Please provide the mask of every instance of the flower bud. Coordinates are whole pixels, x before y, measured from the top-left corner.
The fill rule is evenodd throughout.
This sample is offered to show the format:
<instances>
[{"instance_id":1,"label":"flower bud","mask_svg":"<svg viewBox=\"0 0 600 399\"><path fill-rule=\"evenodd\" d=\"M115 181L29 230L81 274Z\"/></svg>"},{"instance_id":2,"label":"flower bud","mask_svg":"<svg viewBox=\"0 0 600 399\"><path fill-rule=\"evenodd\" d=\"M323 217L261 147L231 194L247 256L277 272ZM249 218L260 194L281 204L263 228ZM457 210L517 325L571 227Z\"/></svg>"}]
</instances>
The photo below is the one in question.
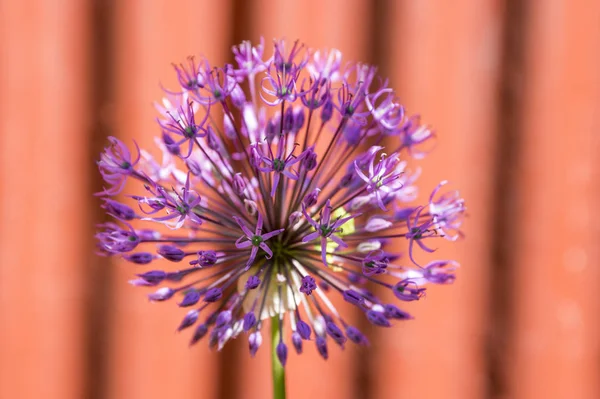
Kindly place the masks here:
<instances>
[{"instance_id":1,"label":"flower bud","mask_svg":"<svg viewBox=\"0 0 600 399\"><path fill-rule=\"evenodd\" d=\"M236 173L233 178L233 187L235 191L238 195L242 195L245 189L246 185L246 184L241 174L242 173Z\"/></svg>"},{"instance_id":2,"label":"flower bud","mask_svg":"<svg viewBox=\"0 0 600 399\"><path fill-rule=\"evenodd\" d=\"M303 204L308 208L313 206L317 203L317 199L318 195L321 190L318 187L311 192L306 195L303 200Z\"/></svg>"},{"instance_id":3,"label":"flower bud","mask_svg":"<svg viewBox=\"0 0 600 399\"><path fill-rule=\"evenodd\" d=\"M283 341L280 341L277 346L276 349L276 353L279 360L282 366L285 366L287 359L288 350L287 347Z\"/></svg>"},{"instance_id":4,"label":"flower bud","mask_svg":"<svg viewBox=\"0 0 600 399\"><path fill-rule=\"evenodd\" d=\"M302 166L308 171L310 171L314 169L317 165L317 154L311 149L307 149L306 152L302 161Z\"/></svg>"},{"instance_id":5,"label":"flower bud","mask_svg":"<svg viewBox=\"0 0 600 399\"><path fill-rule=\"evenodd\" d=\"M157 253L166 259L173 262L180 262L185 256L185 252L179 248L171 245L162 245L158 247Z\"/></svg>"}]
</instances>

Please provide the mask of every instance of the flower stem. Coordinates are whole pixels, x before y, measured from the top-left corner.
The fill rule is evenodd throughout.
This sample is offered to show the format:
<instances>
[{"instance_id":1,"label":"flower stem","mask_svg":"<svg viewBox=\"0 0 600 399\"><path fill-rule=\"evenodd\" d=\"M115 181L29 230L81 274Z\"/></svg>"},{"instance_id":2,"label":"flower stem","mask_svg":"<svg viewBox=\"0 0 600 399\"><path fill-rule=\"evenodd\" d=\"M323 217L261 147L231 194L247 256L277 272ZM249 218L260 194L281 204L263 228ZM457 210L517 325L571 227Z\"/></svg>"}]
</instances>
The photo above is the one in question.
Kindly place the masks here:
<instances>
[{"instance_id":1,"label":"flower stem","mask_svg":"<svg viewBox=\"0 0 600 399\"><path fill-rule=\"evenodd\" d=\"M276 351L276 349L280 339L278 315L271 318L271 329L272 363L273 391L273 399L286 399L285 376L285 371L278 358Z\"/></svg>"}]
</instances>

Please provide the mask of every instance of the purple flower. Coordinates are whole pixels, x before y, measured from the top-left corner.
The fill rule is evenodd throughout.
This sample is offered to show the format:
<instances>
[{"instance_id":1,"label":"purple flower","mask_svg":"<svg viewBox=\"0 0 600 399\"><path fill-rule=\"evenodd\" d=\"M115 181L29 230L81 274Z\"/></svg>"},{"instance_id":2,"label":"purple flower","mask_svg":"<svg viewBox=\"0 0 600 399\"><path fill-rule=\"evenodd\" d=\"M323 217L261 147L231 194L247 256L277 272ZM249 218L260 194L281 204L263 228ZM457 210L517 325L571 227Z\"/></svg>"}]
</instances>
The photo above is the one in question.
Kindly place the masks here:
<instances>
[{"instance_id":1,"label":"purple flower","mask_svg":"<svg viewBox=\"0 0 600 399\"><path fill-rule=\"evenodd\" d=\"M198 257L197 260L190 261L191 266L192 265L198 265L198 267L204 267L211 266L217 263L218 257L215 251L209 250L207 251L200 251L197 253Z\"/></svg>"},{"instance_id":2,"label":"purple flower","mask_svg":"<svg viewBox=\"0 0 600 399\"><path fill-rule=\"evenodd\" d=\"M404 301L412 301L419 300L425 293L425 289L419 287L413 279L406 279L397 283L393 288L393 292L396 296L398 298Z\"/></svg>"},{"instance_id":3,"label":"purple flower","mask_svg":"<svg viewBox=\"0 0 600 399\"><path fill-rule=\"evenodd\" d=\"M202 86L199 90L195 90L190 94L192 99L203 105L210 105L219 102L223 102L226 98L230 96L236 85L236 81L225 72L225 68L212 68L207 60L205 59L199 64L198 73L199 81L202 82Z\"/></svg>"},{"instance_id":4,"label":"purple flower","mask_svg":"<svg viewBox=\"0 0 600 399\"><path fill-rule=\"evenodd\" d=\"M197 90L204 87L204 78L200 75L198 66L192 56L187 59L187 65L181 64L178 65L172 64L176 71L177 77L182 88L182 90L196 91Z\"/></svg>"},{"instance_id":5,"label":"purple flower","mask_svg":"<svg viewBox=\"0 0 600 399\"><path fill-rule=\"evenodd\" d=\"M134 210L128 206L117 201L113 200L109 198L103 198L104 203L102 206L106 211L109 215L123 221L129 221L135 219L137 216Z\"/></svg>"},{"instance_id":6,"label":"purple flower","mask_svg":"<svg viewBox=\"0 0 600 399\"><path fill-rule=\"evenodd\" d=\"M189 158L194 148L195 142L198 138L204 137L208 134L204 127L209 115L208 111L200 122L196 122L196 113L199 107L194 107L194 103L190 100L187 104L181 105L175 109L171 109L165 110L169 117L169 120L157 120L165 133L171 133L181 137L178 141L173 141L169 146L179 148L184 142L188 141L188 148L187 155L182 158Z\"/></svg>"},{"instance_id":7,"label":"purple flower","mask_svg":"<svg viewBox=\"0 0 600 399\"><path fill-rule=\"evenodd\" d=\"M428 283L443 284L453 283L456 277L454 271L458 269L459 265L458 262L451 260L435 260L437 261L432 261L423 267L415 269L413 268L392 272L393 276L403 279L407 279L418 285L423 285Z\"/></svg>"},{"instance_id":8,"label":"purple flower","mask_svg":"<svg viewBox=\"0 0 600 399\"><path fill-rule=\"evenodd\" d=\"M131 225L127 224L126 223L127 229L123 228L116 224L108 222L99 226L104 229L97 233L96 236L100 250L104 253L109 254L113 254L129 252L136 248L140 242L140 238Z\"/></svg>"},{"instance_id":9,"label":"purple flower","mask_svg":"<svg viewBox=\"0 0 600 399\"><path fill-rule=\"evenodd\" d=\"M260 247L266 254L266 258L269 259L274 255L270 248L264 242L286 230L284 229L279 229L262 235L263 221L262 215L259 212L255 233L252 233L246 226L243 220L235 215L233 218L245 234L246 235L241 237L235 242L235 246L239 249L242 249L252 247L250 255L246 264L246 270L251 267ZM242 240L246 239L246 241Z\"/></svg>"},{"instance_id":10,"label":"purple flower","mask_svg":"<svg viewBox=\"0 0 600 399\"><path fill-rule=\"evenodd\" d=\"M140 153L136 143L134 142L137 152L136 158L132 159L131 154L127 146L115 137L110 137L107 139L111 142L111 146L106 148L101 155L100 161L97 163L101 174L104 180L110 187L96 195L115 195L121 192L124 187L127 177L134 173L134 169L140 159Z\"/></svg>"},{"instance_id":11,"label":"purple flower","mask_svg":"<svg viewBox=\"0 0 600 399\"><path fill-rule=\"evenodd\" d=\"M266 173L273 172L273 181L270 193L271 196L274 196L278 187L282 175L292 180L298 180L298 173L290 169L291 167L303 159L304 154L302 154L298 157L296 157L291 153L284 157L283 154L285 144L285 140L282 140L277 147L277 152L274 156L270 145L268 146L269 152L268 156L263 155L258 146L254 146L252 150L254 152L256 161L254 166L259 170Z\"/></svg>"},{"instance_id":12,"label":"purple flower","mask_svg":"<svg viewBox=\"0 0 600 399\"><path fill-rule=\"evenodd\" d=\"M246 333L250 355L256 354L263 342L263 328L269 319L279 338L275 343L275 354L283 366L291 352L303 353L305 341L313 341L321 358L329 358L329 345L368 345L368 338L336 308L334 296L355 306L372 325L386 327L413 318L396 304L421 299L429 284L443 285L454 282L458 263L453 260L430 259L424 267L417 264L418 251L433 252L435 239L458 240L466 206L457 191L444 191L445 179L424 199L420 199L415 184L420 168L407 171L408 158L421 159L428 151L434 133L416 117L407 117L397 95L384 78L377 77L375 66L343 62L339 50L311 51L299 42L275 41L269 52L262 39L258 45L245 42L233 48L234 65L213 66L205 59L190 59L174 66L179 88L166 91L158 112L157 158L135 145L133 153L119 139L111 138L97 165L105 182L101 206L114 221L100 225L96 236L100 255L115 255L136 265L132 285L153 291L148 294L149 301L170 301L187 310L176 329L190 331L190 345L206 337L209 347L219 350L231 339ZM138 202L138 209L111 197L122 192L127 182L127 197ZM395 304L379 299L382 291L393 293Z\"/></svg>"},{"instance_id":13,"label":"purple flower","mask_svg":"<svg viewBox=\"0 0 600 399\"><path fill-rule=\"evenodd\" d=\"M318 224L307 212L304 203L302 206L303 213L307 220L313 227L316 231L307 235L302 238L302 242L305 243L309 242L320 236L321 246L321 252L323 264L327 265L326 255L327 253L327 237L343 248L349 247L338 237L332 234L341 232L340 227L348 221L358 216L359 215L350 216L332 221L331 216L332 207L329 199L328 198Z\"/></svg>"},{"instance_id":14,"label":"purple flower","mask_svg":"<svg viewBox=\"0 0 600 399\"><path fill-rule=\"evenodd\" d=\"M399 128L404 120L404 108L396 101L393 90L389 88L383 87L374 94L366 96L365 100L367 107L371 113L374 121L378 123L384 133L393 131ZM383 97L381 101L378 100Z\"/></svg>"},{"instance_id":15,"label":"purple flower","mask_svg":"<svg viewBox=\"0 0 600 399\"><path fill-rule=\"evenodd\" d=\"M375 250L370 252L362 261L362 273L366 276L376 275L381 274L385 272L389 263L389 260L386 254L381 250Z\"/></svg>"},{"instance_id":16,"label":"purple flower","mask_svg":"<svg viewBox=\"0 0 600 399\"><path fill-rule=\"evenodd\" d=\"M299 291L307 295L311 295L313 290L315 290L317 287L315 280L312 276L307 275L302 278L301 285L299 289Z\"/></svg>"},{"instance_id":17,"label":"purple flower","mask_svg":"<svg viewBox=\"0 0 600 399\"><path fill-rule=\"evenodd\" d=\"M385 206L384 201L389 193L394 192L393 188L388 185L400 177L401 173L398 169L399 161L398 157L394 154L388 158L385 154L382 154L380 162L376 165L374 164L375 154L383 147L372 147L370 151L373 154L369 158L367 174L363 173L357 162L354 162L355 172L366 184L367 191L375 196L378 205L383 211L387 210Z\"/></svg>"},{"instance_id":18,"label":"purple flower","mask_svg":"<svg viewBox=\"0 0 600 399\"><path fill-rule=\"evenodd\" d=\"M266 104L271 106L278 105L285 101L293 102L298 94L297 92L296 83L298 76L289 73L283 74L275 73L273 77L271 74L272 72L270 67L269 71L269 75L262 80L262 90L260 93L261 98ZM263 92L275 98L273 100L269 100L263 93Z\"/></svg>"},{"instance_id":19,"label":"purple flower","mask_svg":"<svg viewBox=\"0 0 600 399\"><path fill-rule=\"evenodd\" d=\"M281 40L277 41L274 41L274 52L272 64L279 73L282 74L297 72L302 71L308 60L308 53L304 52L305 48L304 44L299 44L298 39L294 42L290 51L286 58L286 44L285 40Z\"/></svg>"},{"instance_id":20,"label":"purple flower","mask_svg":"<svg viewBox=\"0 0 600 399\"><path fill-rule=\"evenodd\" d=\"M415 241L420 248L429 253L434 252L434 250L425 245L423 241L427 238L433 237L437 237L438 235L433 223L433 219L429 217L422 217L423 207L419 207L414 213L413 217L407 219L406 223L408 231L405 236L409 241L409 246L408 253L410 258L413 263L417 264L413 257L413 245Z\"/></svg>"},{"instance_id":21,"label":"purple flower","mask_svg":"<svg viewBox=\"0 0 600 399\"><path fill-rule=\"evenodd\" d=\"M447 181L442 181L433 191L430 196L429 203L429 212L433 217L433 222L438 232L442 231L445 238L449 240L454 241L461 236L460 228L462 224L463 216L466 210L464 201L456 190L445 193L436 198L437 194L443 186L447 184Z\"/></svg>"},{"instance_id":22,"label":"purple flower","mask_svg":"<svg viewBox=\"0 0 600 399\"><path fill-rule=\"evenodd\" d=\"M201 199L194 191L190 190L191 173L188 173L185 185L181 188L181 194L173 191L168 191L163 187L157 186L155 191L149 188L149 191L156 197L135 197L141 205L146 205L151 208L144 212L149 215L155 214L159 211L166 210L167 215L153 218L147 217L143 220L151 220L163 223L172 228L179 229L187 219L196 224L202 224L202 219L196 212L196 207L200 205ZM173 218L178 220L173 223Z\"/></svg>"},{"instance_id":23,"label":"purple flower","mask_svg":"<svg viewBox=\"0 0 600 399\"><path fill-rule=\"evenodd\" d=\"M321 85L329 81L336 82L340 80L340 70L342 57L342 53L338 50L334 49L329 51L316 51L313 55L313 62L307 65L307 69L313 79L317 81Z\"/></svg>"},{"instance_id":24,"label":"purple flower","mask_svg":"<svg viewBox=\"0 0 600 399\"><path fill-rule=\"evenodd\" d=\"M416 159L423 159L432 149L424 149L423 143L433 142L435 138L435 133L427 126L420 124L420 116L412 116L403 128L400 135L402 142L402 148L406 148L412 157Z\"/></svg>"},{"instance_id":25,"label":"purple flower","mask_svg":"<svg viewBox=\"0 0 600 399\"><path fill-rule=\"evenodd\" d=\"M332 104L341 114L343 118L351 120L363 126L366 124L366 117L371 113L365 109L364 101L366 94L365 90L366 84L365 82L357 82L353 85L348 83L344 83L338 92L338 102Z\"/></svg>"},{"instance_id":26,"label":"purple flower","mask_svg":"<svg viewBox=\"0 0 600 399\"><path fill-rule=\"evenodd\" d=\"M264 45L264 39L261 38L259 46L253 47L250 41L244 41L239 45L232 48L236 62L238 63L239 68L232 71L232 74L242 82L247 78L253 85L254 76L258 73L265 71L267 67L265 61L263 61Z\"/></svg>"}]
</instances>

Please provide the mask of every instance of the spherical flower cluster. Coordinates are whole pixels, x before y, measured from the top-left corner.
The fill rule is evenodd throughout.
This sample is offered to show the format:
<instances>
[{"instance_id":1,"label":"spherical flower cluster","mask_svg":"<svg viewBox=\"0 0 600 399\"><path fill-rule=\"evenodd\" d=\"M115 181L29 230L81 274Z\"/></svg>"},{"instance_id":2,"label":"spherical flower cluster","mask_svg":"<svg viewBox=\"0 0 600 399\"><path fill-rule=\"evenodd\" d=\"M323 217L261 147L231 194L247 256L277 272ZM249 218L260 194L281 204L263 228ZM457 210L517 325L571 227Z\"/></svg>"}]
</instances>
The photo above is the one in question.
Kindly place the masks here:
<instances>
[{"instance_id":1,"label":"spherical flower cluster","mask_svg":"<svg viewBox=\"0 0 600 399\"><path fill-rule=\"evenodd\" d=\"M411 319L410 315L392 303L384 303L365 286L391 290L399 301L414 301L423 297L426 283L446 284L454 281L455 260L437 260L420 266L416 251L432 252L431 242L435 239L457 240L465 206L457 191L444 191L445 180L433 190L427 202L418 204L415 183L419 171L410 172L403 157L423 158L435 135L414 116L408 116L387 81L377 77L375 67L359 63L343 64L340 51L312 51L297 42L274 41L272 56L265 58L263 41L255 47L247 41L233 48L236 65L211 66L208 61L191 59L174 66L180 88L166 92L161 106L157 104L160 160L136 146L133 151L114 137L97 163L106 184L101 194L105 211L117 221L103 224L97 236L100 253L119 256L144 268L130 283L157 288L148 296L151 301L175 300L179 307L189 309L177 329L192 329L191 344L206 336L211 347L221 349L228 340L246 332L250 353L255 354L262 342L263 325L268 318L280 330L276 353L281 363L285 365L290 344L299 354L310 340L325 359L331 342L343 347L349 340L357 344L368 344L367 338L338 312L329 297L336 294L363 312L368 322L387 328L395 320ZM127 197L138 205L131 207L114 199L131 179L140 183L138 190ZM149 266L159 257L184 266L160 271ZM409 256L401 257L396 248L403 242Z\"/></svg>"}]
</instances>

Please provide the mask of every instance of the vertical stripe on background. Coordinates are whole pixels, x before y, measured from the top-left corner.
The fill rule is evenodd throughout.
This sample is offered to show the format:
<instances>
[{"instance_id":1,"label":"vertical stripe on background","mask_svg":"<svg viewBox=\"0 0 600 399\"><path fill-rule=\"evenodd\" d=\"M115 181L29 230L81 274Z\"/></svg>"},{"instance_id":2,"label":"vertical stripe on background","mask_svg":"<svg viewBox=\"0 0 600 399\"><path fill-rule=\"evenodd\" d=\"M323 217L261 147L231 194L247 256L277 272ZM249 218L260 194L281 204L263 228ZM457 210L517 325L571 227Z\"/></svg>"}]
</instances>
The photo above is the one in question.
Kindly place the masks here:
<instances>
[{"instance_id":1,"label":"vertical stripe on background","mask_svg":"<svg viewBox=\"0 0 600 399\"><path fill-rule=\"evenodd\" d=\"M496 162L494 174L490 177L493 181L494 189L492 201L488 205L493 211L493 224L490 231L493 236L491 247L492 259L490 266L489 301L486 348L488 384L486 398L502 398L507 394L510 369L508 365L513 364L508 348L514 336L514 310L516 305L515 296L510 294L513 289L514 276L519 274L515 267L514 250L516 241L514 215L519 200L516 191L516 181L521 172L518 164L522 141L521 121L523 113L524 69L525 47L523 38L527 22L527 3L519 0L508 0L504 2L502 43L496 124L496 136L494 149Z\"/></svg>"},{"instance_id":2,"label":"vertical stripe on background","mask_svg":"<svg viewBox=\"0 0 600 399\"><path fill-rule=\"evenodd\" d=\"M0 288L0 398L27 398L74 399L82 397L85 381L83 308L89 297L84 282L91 241L89 225L91 221L86 212L90 202L87 177L90 167L85 149L89 131L87 58L83 56L90 37L88 11L86 2L58 1L0 2L0 143Z\"/></svg>"},{"instance_id":3,"label":"vertical stripe on background","mask_svg":"<svg viewBox=\"0 0 600 399\"><path fill-rule=\"evenodd\" d=\"M592 201L593 176L598 177L598 152L592 150L593 141L598 135L600 80L600 2L545 1L532 3L526 38L526 90L524 99L523 144L519 181L520 206L514 218L517 239L514 290L517 306L516 331L513 352L514 364L506 364L511 370L511 398L561 398L568 397L590 399L599 397L598 329L600 313L598 309L600 277L598 262L598 203Z\"/></svg>"},{"instance_id":4,"label":"vertical stripe on background","mask_svg":"<svg viewBox=\"0 0 600 399\"><path fill-rule=\"evenodd\" d=\"M443 179L450 180L449 190L459 188L467 203L468 215L464 224L465 240L455 243L437 242L438 251L428 258L422 251L416 254L416 260L425 263L430 259L457 259L463 266L457 273L457 281L451 286L429 286L427 297L417 303L403 306L416 317L389 330L379 330L373 345L377 370L374 374L374 398L418 397L455 399L480 398L485 394L485 374L483 352L486 330L484 312L488 301L486 285L489 275L491 237L490 232L493 210L489 206L494 186L492 181L495 149L496 96L501 33L500 6L494 1L468 1L450 2L433 1L394 3L386 14L387 38L396 45L389 56L389 71L393 71L392 82L410 114L420 113L423 121L433 126L438 136L436 149L423 161L411 163L424 166L419 180L420 201L426 201L431 190Z\"/></svg>"},{"instance_id":5,"label":"vertical stripe on background","mask_svg":"<svg viewBox=\"0 0 600 399\"><path fill-rule=\"evenodd\" d=\"M175 74L171 64L185 61L188 55L205 55L214 64L222 64L226 57L225 52L229 46L228 33L229 1L216 2L191 0L173 1L159 0L150 2L144 1L117 2L115 43L116 53L116 118L118 135L130 146L134 138L142 148L155 149L154 139L159 133L153 102L162 100L160 84L173 88L176 82ZM107 299L107 306L111 306L111 343L108 368L109 385L107 397L116 399L187 398L212 398L217 392L216 374L218 354L209 352L206 341L202 341L192 348L187 348L191 331L174 333L186 311L177 307L174 300L166 303L149 303L145 295L151 291L126 284L140 269L126 262L117 262L114 266L113 297ZM138 186L132 185L132 190L143 189Z\"/></svg>"},{"instance_id":6,"label":"vertical stripe on background","mask_svg":"<svg viewBox=\"0 0 600 399\"><path fill-rule=\"evenodd\" d=\"M91 39L83 56L89 58L90 76L87 82L90 92L90 134L87 141L88 165L94 165L107 142L106 137L114 134L114 124L111 118L111 111L114 107L114 94L115 88L113 83L115 66L113 60L114 55L112 44L115 1L110 0L92 2L89 12L90 18ZM111 257L95 256L90 249L86 271L86 290L89 300L86 308L84 321L87 347L85 351L87 382L83 397L87 399L106 399L106 365L108 354L109 337L108 316L111 312L111 307L106 305L111 297ZM106 215L100 206L101 200L97 198L89 198L88 215L94 221L88 226L91 244L95 247L96 243L93 234L98 224L111 220L111 216ZM91 167L89 176L91 192L101 192L104 182L96 167Z\"/></svg>"}]
</instances>

